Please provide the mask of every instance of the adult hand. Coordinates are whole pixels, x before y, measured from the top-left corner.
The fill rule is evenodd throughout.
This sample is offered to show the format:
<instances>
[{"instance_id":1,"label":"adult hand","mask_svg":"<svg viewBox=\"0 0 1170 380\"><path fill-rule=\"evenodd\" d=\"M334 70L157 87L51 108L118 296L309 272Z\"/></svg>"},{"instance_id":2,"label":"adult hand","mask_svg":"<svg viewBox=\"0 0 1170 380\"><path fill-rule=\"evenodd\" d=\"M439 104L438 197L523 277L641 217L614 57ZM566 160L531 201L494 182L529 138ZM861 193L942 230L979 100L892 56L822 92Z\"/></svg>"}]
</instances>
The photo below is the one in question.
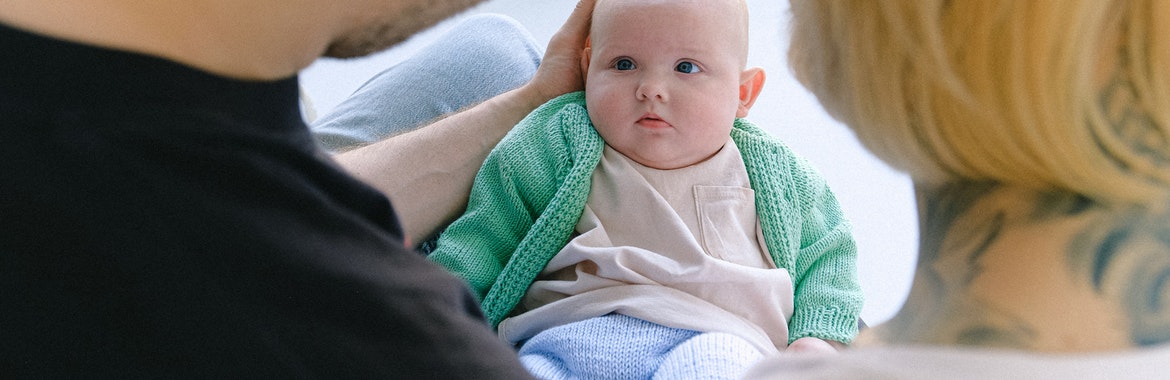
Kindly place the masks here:
<instances>
[{"instance_id":1,"label":"adult hand","mask_svg":"<svg viewBox=\"0 0 1170 380\"><path fill-rule=\"evenodd\" d=\"M542 61L532 80L524 86L528 90L533 92L545 101L570 92L584 90L584 75L581 70L582 55L589 33L595 0L580 0L563 26L552 36Z\"/></svg>"},{"instance_id":2,"label":"adult hand","mask_svg":"<svg viewBox=\"0 0 1170 380\"><path fill-rule=\"evenodd\" d=\"M539 67L531 80L522 87L494 97L471 108L443 118L425 127L334 156L349 172L377 188L394 200L394 207L406 235L412 242L423 242L442 229L465 210L473 179L488 153L512 127L540 105L555 97L584 88L581 58L588 35L595 0L580 0L566 22L551 39Z\"/></svg>"}]
</instances>

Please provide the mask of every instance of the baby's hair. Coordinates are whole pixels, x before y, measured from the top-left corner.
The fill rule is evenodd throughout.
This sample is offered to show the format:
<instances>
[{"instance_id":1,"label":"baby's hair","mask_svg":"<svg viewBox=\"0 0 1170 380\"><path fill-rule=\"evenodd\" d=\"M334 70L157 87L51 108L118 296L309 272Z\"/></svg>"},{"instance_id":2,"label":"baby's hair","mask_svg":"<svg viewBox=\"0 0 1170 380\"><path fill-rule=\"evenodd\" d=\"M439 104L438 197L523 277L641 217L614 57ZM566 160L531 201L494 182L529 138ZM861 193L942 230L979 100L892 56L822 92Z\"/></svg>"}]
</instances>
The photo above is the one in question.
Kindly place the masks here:
<instances>
[{"instance_id":1,"label":"baby's hair","mask_svg":"<svg viewBox=\"0 0 1170 380\"><path fill-rule=\"evenodd\" d=\"M862 143L892 166L909 172L919 184L934 185L960 180L1004 182L1044 189L1061 188L1101 201L1138 202L1164 197L1170 185L1170 40L1170 2L1158 0L1085 0L1056 3L1009 0L925 0L903 1L841 0L792 0L792 41L788 60L798 80L815 93L829 113L852 128Z\"/></svg>"}]
</instances>

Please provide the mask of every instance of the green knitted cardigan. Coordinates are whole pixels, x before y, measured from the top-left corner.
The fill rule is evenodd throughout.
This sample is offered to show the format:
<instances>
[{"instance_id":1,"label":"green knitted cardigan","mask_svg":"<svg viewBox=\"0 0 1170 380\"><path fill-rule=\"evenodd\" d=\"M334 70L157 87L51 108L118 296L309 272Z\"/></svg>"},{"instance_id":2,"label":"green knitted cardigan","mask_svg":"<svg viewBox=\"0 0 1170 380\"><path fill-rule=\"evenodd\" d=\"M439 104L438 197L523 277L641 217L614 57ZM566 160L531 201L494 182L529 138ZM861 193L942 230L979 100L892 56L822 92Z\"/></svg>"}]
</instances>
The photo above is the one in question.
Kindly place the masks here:
<instances>
[{"instance_id":1,"label":"green knitted cardigan","mask_svg":"<svg viewBox=\"0 0 1170 380\"><path fill-rule=\"evenodd\" d=\"M602 155L604 143L591 124L586 111L583 91L560 96L535 110L513 129L490 153L476 177L466 212L441 234L435 251L428 257L469 282L493 328L513 311L543 268L567 244L584 209L591 187L591 177ZM849 224L824 180L802 159L777 140L749 122L736 119L730 136L740 149L755 196L757 212L769 254L777 267L788 269L795 285L794 314L789 323L790 341L807 336L849 343L856 336L862 297L856 271L856 249Z\"/></svg>"}]
</instances>

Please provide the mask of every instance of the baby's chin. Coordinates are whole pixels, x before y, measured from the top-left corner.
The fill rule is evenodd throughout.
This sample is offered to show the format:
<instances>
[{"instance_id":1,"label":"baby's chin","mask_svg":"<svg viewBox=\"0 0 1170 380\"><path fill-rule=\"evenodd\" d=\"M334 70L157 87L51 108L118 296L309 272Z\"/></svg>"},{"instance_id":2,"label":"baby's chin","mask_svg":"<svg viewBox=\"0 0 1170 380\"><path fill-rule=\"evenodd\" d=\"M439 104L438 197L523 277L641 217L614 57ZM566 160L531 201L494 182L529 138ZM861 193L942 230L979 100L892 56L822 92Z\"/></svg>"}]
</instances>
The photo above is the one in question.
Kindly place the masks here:
<instances>
[{"instance_id":1,"label":"baby's chin","mask_svg":"<svg viewBox=\"0 0 1170 380\"><path fill-rule=\"evenodd\" d=\"M672 155L668 157L655 157L652 155L646 155L628 154L620 150L615 148L617 151L638 164L650 168L660 170L670 170L679 169L695 165L704 162L714 156L719 150L706 154L699 154L684 156Z\"/></svg>"}]
</instances>

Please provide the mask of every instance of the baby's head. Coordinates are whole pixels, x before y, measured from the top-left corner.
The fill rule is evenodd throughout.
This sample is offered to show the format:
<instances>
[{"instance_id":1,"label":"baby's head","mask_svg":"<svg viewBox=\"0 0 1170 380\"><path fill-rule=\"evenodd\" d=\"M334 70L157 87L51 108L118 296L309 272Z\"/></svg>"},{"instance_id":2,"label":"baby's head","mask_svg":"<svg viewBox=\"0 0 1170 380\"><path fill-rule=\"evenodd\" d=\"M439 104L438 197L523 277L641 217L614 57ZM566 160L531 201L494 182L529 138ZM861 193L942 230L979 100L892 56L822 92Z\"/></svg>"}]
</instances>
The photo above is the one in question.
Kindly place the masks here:
<instances>
[{"instance_id":1,"label":"baby's head","mask_svg":"<svg viewBox=\"0 0 1170 380\"><path fill-rule=\"evenodd\" d=\"M584 51L583 69L586 73L586 98L589 114L597 130L610 146L642 165L659 169L676 169L701 162L718 152L728 139L734 118L746 116L764 83L764 74L761 68L746 69L748 42L748 16L744 0L599 0L594 11L589 47Z\"/></svg>"}]
</instances>

